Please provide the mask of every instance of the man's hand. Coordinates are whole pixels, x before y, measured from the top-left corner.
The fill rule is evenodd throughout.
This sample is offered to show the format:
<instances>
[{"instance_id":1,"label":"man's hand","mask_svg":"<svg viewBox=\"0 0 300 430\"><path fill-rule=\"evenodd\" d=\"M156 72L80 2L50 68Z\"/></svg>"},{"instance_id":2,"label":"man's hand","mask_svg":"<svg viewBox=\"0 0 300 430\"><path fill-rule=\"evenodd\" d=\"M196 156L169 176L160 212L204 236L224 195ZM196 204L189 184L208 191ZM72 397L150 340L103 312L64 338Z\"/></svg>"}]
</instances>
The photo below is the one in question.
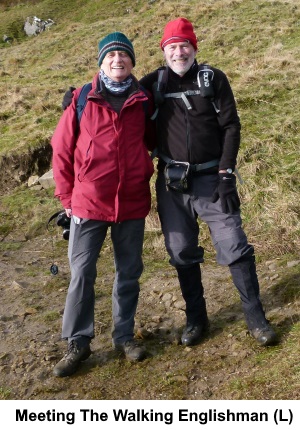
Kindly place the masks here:
<instances>
[{"instance_id":1,"label":"man's hand","mask_svg":"<svg viewBox=\"0 0 300 430\"><path fill-rule=\"evenodd\" d=\"M69 219L72 215L72 209L70 208L69 208L65 209L65 211L68 218L69 216Z\"/></svg>"},{"instance_id":2,"label":"man's hand","mask_svg":"<svg viewBox=\"0 0 300 430\"><path fill-rule=\"evenodd\" d=\"M67 90L63 97L62 103L62 107L64 111L70 104L71 104L73 96L73 92L75 89L75 87L69 87L69 90Z\"/></svg>"},{"instance_id":3,"label":"man's hand","mask_svg":"<svg viewBox=\"0 0 300 430\"><path fill-rule=\"evenodd\" d=\"M226 173L219 173L219 183L212 197L211 201L214 203L219 199L220 199L223 212L231 214L239 210L240 205L240 201L237 190L236 185L236 178L234 174Z\"/></svg>"}]
</instances>

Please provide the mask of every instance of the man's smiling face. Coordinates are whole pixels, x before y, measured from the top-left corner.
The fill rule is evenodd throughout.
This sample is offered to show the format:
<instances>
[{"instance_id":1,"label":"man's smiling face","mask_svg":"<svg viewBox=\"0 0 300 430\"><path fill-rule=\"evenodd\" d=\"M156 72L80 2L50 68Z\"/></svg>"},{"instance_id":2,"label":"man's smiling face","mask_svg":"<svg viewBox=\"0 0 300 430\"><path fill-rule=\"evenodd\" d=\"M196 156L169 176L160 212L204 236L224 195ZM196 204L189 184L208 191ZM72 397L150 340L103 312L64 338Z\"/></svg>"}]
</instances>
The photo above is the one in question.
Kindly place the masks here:
<instances>
[{"instance_id":1,"label":"man's smiling face","mask_svg":"<svg viewBox=\"0 0 300 430\"><path fill-rule=\"evenodd\" d=\"M189 70L193 63L196 55L196 51L192 45L188 41L186 42L171 43L165 46L164 51L164 55L167 65L178 75L182 76Z\"/></svg>"},{"instance_id":2,"label":"man's smiling face","mask_svg":"<svg viewBox=\"0 0 300 430\"><path fill-rule=\"evenodd\" d=\"M133 64L131 59L127 52L123 51L111 51L106 54L101 65L101 68L104 72L106 76L115 81L120 82L124 81L131 73L133 68Z\"/></svg>"}]
</instances>

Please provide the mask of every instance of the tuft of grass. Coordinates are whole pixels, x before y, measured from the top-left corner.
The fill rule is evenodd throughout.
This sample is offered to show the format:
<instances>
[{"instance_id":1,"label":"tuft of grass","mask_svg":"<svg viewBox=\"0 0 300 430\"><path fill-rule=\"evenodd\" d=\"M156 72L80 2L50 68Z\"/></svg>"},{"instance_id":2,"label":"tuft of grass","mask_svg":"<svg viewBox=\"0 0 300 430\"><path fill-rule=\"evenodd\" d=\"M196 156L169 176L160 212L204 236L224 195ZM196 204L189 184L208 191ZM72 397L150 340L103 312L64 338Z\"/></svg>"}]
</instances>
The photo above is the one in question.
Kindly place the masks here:
<instances>
[{"instance_id":1,"label":"tuft of grass","mask_svg":"<svg viewBox=\"0 0 300 430\"><path fill-rule=\"evenodd\" d=\"M12 390L10 388L4 387L0 387L0 400L9 400L11 398Z\"/></svg>"},{"instance_id":2,"label":"tuft of grass","mask_svg":"<svg viewBox=\"0 0 300 430\"><path fill-rule=\"evenodd\" d=\"M295 268L294 270L290 270L288 276L284 277L277 283L272 287L273 294L280 296L282 301L287 304L291 302L295 302L300 301L300 278L299 269Z\"/></svg>"},{"instance_id":3,"label":"tuft of grass","mask_svg":"<svg viewBox=\"0 0 300 430\"><path fill-rule=\"evenodd\" d=\"M8 400L10 397L11 393L11 389L4 387L0 387L0 400Z\"/></svg>"},{"instance_id":4,"label":"tuft of grass","mask_svg":"<svg viewBox=\"0 0 300 430\"><path fill-rule=\"evenodd\" d=\"M61 318L60 313L56 311L49 311L43 315L43 318L45 322L52 322L57 320Z\"/></svg>"}]
</instances>

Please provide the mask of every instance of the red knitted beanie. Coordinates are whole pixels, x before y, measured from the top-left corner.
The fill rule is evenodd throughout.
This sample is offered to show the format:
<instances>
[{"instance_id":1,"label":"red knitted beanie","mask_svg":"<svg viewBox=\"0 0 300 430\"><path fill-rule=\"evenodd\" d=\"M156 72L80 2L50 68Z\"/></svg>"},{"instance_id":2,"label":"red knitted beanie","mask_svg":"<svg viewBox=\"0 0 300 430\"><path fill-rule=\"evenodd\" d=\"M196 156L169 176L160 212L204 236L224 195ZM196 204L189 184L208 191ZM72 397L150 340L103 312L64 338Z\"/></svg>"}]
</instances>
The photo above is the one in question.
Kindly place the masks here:
<instances>
[{"instance_id":1,"label":"red knitted beanie","mask_svg":"<svg viewBox=\"0 0 300 430\"><path fill-rule=\"evenodd\" d=\"M193 46L197 51L197 38L194 32L192 23L186 19L181 17L167 23L165 27L163 36L160 45L161 49L163 50L165 46L171 43L181 42L188 40Z\"/></svg>"}]
</instances>

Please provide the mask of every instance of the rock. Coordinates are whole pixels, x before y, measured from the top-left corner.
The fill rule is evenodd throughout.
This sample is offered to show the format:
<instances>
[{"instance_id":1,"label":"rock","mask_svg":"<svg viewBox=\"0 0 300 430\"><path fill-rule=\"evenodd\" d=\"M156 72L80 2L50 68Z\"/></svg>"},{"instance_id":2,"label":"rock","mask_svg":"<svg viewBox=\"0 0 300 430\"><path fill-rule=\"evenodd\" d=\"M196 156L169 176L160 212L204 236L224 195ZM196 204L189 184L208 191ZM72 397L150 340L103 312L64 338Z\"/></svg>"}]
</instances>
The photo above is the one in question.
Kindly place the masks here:
<instances>
[{"instance_id":1,"label":"rock","mask_svg":"<svg viewBox=\"0 0 300 430\"><path fill-rule=\"evenodd\" d=\"M291 268L300 264L300 260L295 260L293 261L287 262L287 267L290 268Z\"/></svg>"},{"instance_id":2,"label":"rock","mask_svg":"<svg viewBox=\"0 0 300 430\"><path fill-rule=\"evenodd\" d=\"M167 293L163 295L162 300L164 302L170 302L172 299L172 295L171 293Z\"/></svg>"},{"instance_id":3,"label":"rock","mask_svg":"<svg viewBox=\"0 0 300 430\"><path fill-rule=\"evenodd\" d=\"M138 328L136 333L136 337L140 339L146 339L150 337L151 337L152 333L146 329L144 328Z\"/></svg>"},{"instance_id":4,"label":"rock","mask_svg":"<svg viewBox=\"0 0 300 430\"><path fill-rule=\"evenodd\" d=\"M162 321L162 317L159 315L156 315L152 316L151 320L154 322L158 323Z\"/></svg>"},{"instance_id":5,"label":"rock","mask_svg":"<svg viewBox=\"0 0 300 430\"><path fill-rule=\"evenodd\" d=\"M35 314L38 312L37 309L33 308L26 308L25 311L25 316Z\"/></svg>"},{"instance_id":6,"label":"rock","mask_svg":"<svg viewBox=\"0 0 300 430\"><path fill-rule=\"evenodd\" d=\"M174 307L178 309L182 309L184 310L186 305L185 302L186 301L180 300L179 300L174 303Z\"/></svg>"},{"instance_id":7,"label":"rock","mask_svg":"<svg viewBox=\"0 0 300 430\"><path fill-rule=\"evenodd\" d=\"M26 288L26 285L25 284L21 282L13 281L11 285L14 289L22 289Z\"/></svg>"},{"instance_id":8,"label":"rock","mask_svg":"<svg viewBox=\"0 0 300 430\"><path fill-rule=\"evenodd\" d=\"M24 25L24 30L27 36L30 36L37 35L44 31L50 27L55 23L52 19L43 20L35 16L33 17L27 17L26 21Z\"/></svg>"},{"instance_id":9,"label":"rock","mask_svg":"<svg viewBox=\"0 0 300 430\"><path fill-rule=\"evenodd\" d=\"M29 177L27 184L29 188L30 187L36 185L39 183L39 177L36 175Z\"/></svg>"},{"instance_id":10,"label":"rock","mask_svg":"<svg viewBox=\"0 0 300 430\"><path fill-rule=\"evenodd\" d=\"M47 189L55 186L55 182L53 178L53 171L51 168L51 170L47 172L42 176L39 178L39 182L45 190L46 189Z\"/></svg>"},{"instance_id":11,"label":"rock","mask_svg":"<svg viewBox=\"0 0 300 430\"><path fill-rule=\"evenodd\" d=\"M13 38L9 36L5 35L3 37L3 42L8 43L12 42L13 40Z\"/></svg>"}]
</instances>

